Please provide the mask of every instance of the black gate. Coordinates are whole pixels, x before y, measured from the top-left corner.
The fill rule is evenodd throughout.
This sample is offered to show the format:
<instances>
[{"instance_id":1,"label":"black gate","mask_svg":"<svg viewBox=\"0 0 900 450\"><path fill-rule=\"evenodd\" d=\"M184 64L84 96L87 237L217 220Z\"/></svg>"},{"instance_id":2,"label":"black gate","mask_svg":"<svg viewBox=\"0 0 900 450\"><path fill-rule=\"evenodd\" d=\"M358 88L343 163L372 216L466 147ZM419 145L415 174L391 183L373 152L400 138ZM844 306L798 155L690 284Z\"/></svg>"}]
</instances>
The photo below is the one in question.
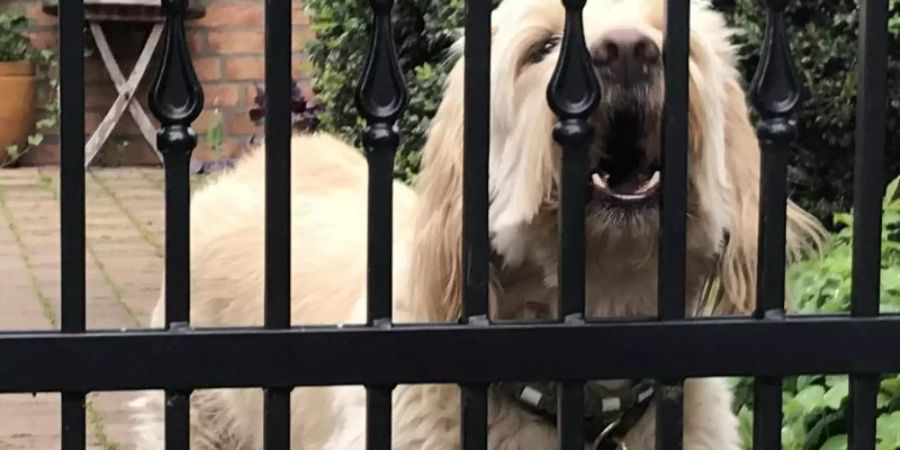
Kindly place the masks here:
<instances>
[{"instance_id":1,"label":"black gate","mask_svg":"<svg viewBox=\"0 0 900 450\"><path fill-rule=\"evenodd\" d=\"M203 93L192 69L185 41L183 20L188 0L162 0L168 16L164 59L151 96L151 108L162 124L158 144L166 159L166 331L85 332L85 251L83 35L84 6L79 0L60 1L61 103L62 328L60 332L0 333L0 392L62 392L62 449L85 448L85 393L100 390L166 389L166 448L188 448L188 398L193 389L220 387L265 387L265 448L289 448L289 395L293 386L363 384L368 389L367 446L373 449L390 449L391 387L403 383L456 383L462 386L462 430L465 450L486 448L487 385L500 380L542 379L560 381L559 432L562 449L582 449L583 382L594 378L643 377L658 379L658 449L681 448L682 381L688 377L740 375L755 376L755 449L780 449L781 376L808 373L849 373L851 377L851 448L875 449L875 407L879 374L900 370L900 352L884 352L872 343L900 343L900 317L878 315L882 178L886 122L887 0L862 0L853 255L853 300L851 317L786 317L784 311L786 152L793 139L801 82L791 63L784 21L785 0L766 0L768 31L761 63L751 90L759 114L763 164L758 306L753 318L686 319L683 300L686 216L688 55L689 0L667 0L665 51L665 107L662 229L658 320L605 323L584 320L584 195L580 186L589 115L602 95L593 74L582 70L588 64L580 14L586 0L565 0L566 24L560 60L547 97L560 120L554 137L564 146L561 242L560 321L536 325L492 324L487 320L488 233L487 214L490 1L467 0L465 66L464 313L458 324L404 326L391 323L391 169L398 138L394 126L405 105L406 91L398 69L390 31L391 0L370 0L375 20L369 62L358 92L358 105L368 124L363 137L370 166L368 325L355 327L290 327L289 158L290 124L291 1L266 1L266 137L267 141L265 327L261 329L194 330L189 327L188 219L188 160L197 138L189 127L203 107Z\"/></svg>"}]
</instances>

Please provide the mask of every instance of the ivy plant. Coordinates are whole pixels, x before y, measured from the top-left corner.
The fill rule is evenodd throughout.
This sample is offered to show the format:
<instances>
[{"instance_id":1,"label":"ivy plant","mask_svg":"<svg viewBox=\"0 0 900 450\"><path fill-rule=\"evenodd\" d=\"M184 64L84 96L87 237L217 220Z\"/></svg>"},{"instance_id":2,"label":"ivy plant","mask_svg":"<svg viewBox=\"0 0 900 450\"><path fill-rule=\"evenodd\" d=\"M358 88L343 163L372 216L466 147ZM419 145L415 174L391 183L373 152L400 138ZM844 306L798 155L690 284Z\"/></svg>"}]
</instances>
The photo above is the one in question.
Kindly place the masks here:
<instances>
[{"instance_id":1,"label":"ivy plant","mask_svg":"<svg viewBox=\"0 0 900 450\"><path fill-rule=\"evenodd\" d=\"M805 375L788 377L784 380L783 397L783 426L781 432L784 450L834 450L847 449L849 381L846 375ZM834 221L840 228L830 239L822 256L799 262L791 267L788 277L797 314L845 314L849 311L851 295L852 231L853 220L852 211L834 214ZM883 202L883 222L881 234L881 313L900 313L900 214L900 197L898 193L899 176L887 186ZM882 377L877 399L877 450L900 450L900 374L891 374ZM733 379L735 390L735 409L739 416L743 441L746 449L752 448L752 425L753 419L752 378ZM884 346L884 352L895 351L893 343L872 343Z\"/></svg>"}]
</instances>

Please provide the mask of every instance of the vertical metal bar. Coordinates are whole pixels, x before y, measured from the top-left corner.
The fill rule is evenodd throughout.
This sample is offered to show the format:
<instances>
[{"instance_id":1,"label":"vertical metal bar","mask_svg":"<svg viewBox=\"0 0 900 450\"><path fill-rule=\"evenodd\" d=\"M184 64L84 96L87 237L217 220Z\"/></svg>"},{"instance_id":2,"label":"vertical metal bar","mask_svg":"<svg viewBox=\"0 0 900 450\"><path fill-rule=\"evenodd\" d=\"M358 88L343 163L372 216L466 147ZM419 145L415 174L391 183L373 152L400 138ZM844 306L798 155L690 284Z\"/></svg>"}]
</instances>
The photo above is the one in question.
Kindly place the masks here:
<instances>
[{"instance_id":1,"label":"vertical metal bar","mask_svg":"<svg viewBox=\"0 0 900 450\"><path fill-rule=\"evenodd\" d=\"M659 380L654 395L656 407L656 441L655 446L656 450L671 449L681 449L683 445L683 385L681 380Z\"/></svg>"},{"instance_id":2,"label":"vertical metal bar","mask_svg":"<svg viewBox=\"0 0 900 450\"><path fill-rule=\"evenodd\" d=\"M688 145L688 76L690 4L687 0L667 0L665 8L666 27L663 48L665 91L662 131L662 194L660 202L660 229L658 283L658 319L663 320L676 320L685 318L685 284ZM683 389L682 380L659 380L656 391L657 419L656 449L661 450L673 450L682 448L682 421Z\"/></svg>"},{"instance_id":3,"label":"vertical metal bar","mask_svg":"<svg viewBox=\"0 0 900 450\"><path fill-rule=\"evenodd\" d=\"M488 226L488 178L490 131L490 102L491 2L482 0L466 0L464 64L465 89L464 98L464 166L462 238L463 242L463 305L462 322L476 326L489 325L489 267L488 263L490 246ZM483 450L487 448L487 384L461 386L461 441L463 450Z\"/></svg>"},{"instance_id":4,"label":"vertical metal bar","mask_svg":"<svg viewBox=\"0 0 900 450\"><path fill-rule=\"evenodd\" d=\"M366 449L382 449L386 450L391 448L392 418L391 412L392 410L392 391L391 387L376 386L367 386L366 421Z\"/></svg>"},{"instance_id":5,"label":"vertical metal bar","mask_svg":"<svg viewBox=\"0 0 900 450\"><path fill-rule=\"evenodd\" d=\"M291 326L291 146L291 119L292 83L291 74L292 6L289 0L265 0L265 59L266 101L265 141L266 147L265 234L264 317L265 327L270 329L287 328ZM290 449L290 399L291 387L265 387L264 392L264 448L268 450Z\"/></svg>"},{"instance_id":6,"label":"vertical metal bar","mask_svg":"<svg viewBox=\"0 0 900 450\"><path fill-rule=\"evenodd\" d=\"M884 193L884 171L887 95L887 48L888 42L887 25L888 9L887 2L882 0L867 0L861 3L860 12L858 87L856 128L856 151L855 168L851 315L855 317L870 317L879 315L880 297L880 281L882 210L881 200ZM848 445L854 450L875 449L875 438L876 402L879 378L876 374L851 374L850 406L851 422Z\"/></svg>"},{"instance_id":7,"label":"vertical metal bar","mask_svg":"<svg viewBox=\"0 0 900 450\"><path fill-rule=\"evenodd\" d=\"M61 149L60 222L61 230L61 330L65 333L79 333L85 331L85 196L84 161L84 45L83 27L84 21L84 4L80 1L70 1L59 4L60 66L65 68L66 76L60 78L60 92L61 114L60 121ZM85 449L85 392L61 392L61 447L66 450Z\"/></svg>"},{"instance_id":8,"label":"vertical metal bar","mask_svg":"<svg viewBox=\"0 0 900 450\"><path fill-rule=\"evenodd\" d=\"M687 0L666 0L666 32L663 51L665 78L665 98L662 129L662 172L661 218L658 300L658 315L660 320L675 320L685 318L684 292L685 288L686 228L687 195L688 102L689 4Z\"/></svg>"},{"instance_id":9,"label":"vertical metal bar","mask_svg":"<svg viewBox=\"0 0 900 450\"><path fill-rule=\"evenodd\" d=\"M265 235L265 327L270 328L286 328L291 326L290 281L291 267L291 112L292 91L291 68L291 2L282 0L267 0L265 14L265 49L266 107L265 134L266 154Z\"/></svg>"},{"instance_id":10,"label":"vertical metal bar","mask_svg":"<svg viewBox=\"0 0 900 450\"><path fill-rule=\"evenodd\" d=\"M560 320L571 323L583 323L585 307L585 215L586 187L588 183L588 149L593 133L589 118L599 103L601 93L599 83L584 38L582 11L586 0L562 0L566 11L565 25L558 62L547 90L548 104L559 119L553 130L553 137L562 148L560 229L559 300ZM584 449L584 381L565 380L558 385L558 430L561 449Z\"/></svg>"},{"instance_id":11,"label":"vertical metal bar","mask_svg":"<svg viewBox=\"0 0 900 450\"><path fill-rule=\"evenodd\" d=\"M581 450L585 448L584 408L584 382L562 382L559 387L557 405L559 413L557 417L557 426L559 431L560 449L565 450Z\"/></svg>"},{"instance_id":12,"label":"vertical metal bar","mask_svg":"<svg viewBox=\"0 0 900 450\"><path fill-rule=\"evenodd\" d=\"M167 330L175 330L189 326L190 260L189 256L190 202L188 166L191 152L197 145L197 136L189 126L199 115L203 106L203 92L192 66L185 38L184 20L189 1L185 0L161 0L166 15L165 32L165 47L161 63L150 94L149 103L151 110L162 126L157 135L157 145L164 158L166 185L165 191L166 207L165 313ZM190 390L166 390L165 444L167 449L187 449L189 441L189 406Z\"/></svg>"},{"instance_id":13,"label":"vertical metal bar","mask_svg":"<svg viewBox=\"0 0 900 450\"><path fill-rule=\"evenodd\" d=\"M754 384L754 411L753 434L753 450L781 450L782 406L782 379L775 377L756 377Z\"/></svg>"},{"instance_id":14,"label":"vertical metal bar","mask_svg":"<svg viewBox=\"0 0 900 450\"><path fill-rule=\"evenodd\" d=\"M761 144L761 163L757 281L757 293L755 317L760 320L780 320L784 318L786 246L787 176L787 155L796 135L796 117L801 105L802 80L793 64L784 16L786 2L782 0L767 0L765 4L767 12L767 30L760 61L751 84L751 98L762 119L756 130ZM756 377L754 385L754 412L753 447L757 450L781 450L782 394L782 379L777 377Z\"/></svg>"},{"instance_id":15,"label":"vertical metal bar","mask_svg":"<svg viewBox=\"0 0 900 450\"><path fill-rule=\"evenodd\" d=\"M464 64L465 75L464 114L463 256L464 272L463 309L463 319L467 321L473 318L487 319L489 279L488 259L490 246L488 228L488 176L490 129L490 52L491 2L482 0L466 0L466 10Z\"/></svg>"},{"instance_id":16,"label":"vertical metal bar","mask_svg":"<svg viewBox=\"0 0 900 450\"><path fill-rule=\"evenodd\" d=\"M593 130L588 119L599 103L600 87L584 39L582 11L586 0L562 0L566 10L566 20L558 63L548 88L547 96L550 107L559 119L553 130L553 137L562 148L562 155L560 227L561 252L559 272L560 298L560 316L565 320L583 320L585 288L585 188L588 184L588 159L587 150L593 135Z\"/></svg>"},{"instance_id":17,"label":"vertical metal bar","mask_svg":"<svg viewBox=\"0 0 900 450\"><path fill-rule=\"evenodd\" d=\"M479 384L475 385L463 385L461 395L461 404L462 418L460 431L461 435L462 449L469 450L487 449L487 424L488 420L487 413L488 409L487 390L488 385Z\"/></svg>"},{"instance_id":18,"label":"vertical metal bar","mask_svg":"<svg viewBox=\"0 0 900 450\"><path fill-rule=\"evenodd\" d=\"M370 5L374 14L371 32L371 45L365 70L357 87L356 98L357 109L368 123L362 137L368 161L368 232L367 263L368 267L367 288L367 322L369 326L390 327L392 319L392 194L393 182L392 178L394 157L399 141L399 136L395 130L397 121L407 105L408 94L400 68L392 37L391 14L394 0L370 0ZM367 389L367 449L391 449L392 386L370 385Z\"/></svg>"},{"instance_id":19,"label":"vertical metal bar","mask_svg":"<svg viewBox=\"0 0 900 450\"><path fill-rule=\"evenodd\" d=\"M666 36L663 45L663 65L665 69L665 103L663 107L662 137L663 141L662 162L662 195L660 203L659 284L658 305L659 320L676 320L684 318L684 280L685 272L687 215L688 107L688 33L690 25L690 6L687 0L666 0Z\"/></svg>"}]
</instances>

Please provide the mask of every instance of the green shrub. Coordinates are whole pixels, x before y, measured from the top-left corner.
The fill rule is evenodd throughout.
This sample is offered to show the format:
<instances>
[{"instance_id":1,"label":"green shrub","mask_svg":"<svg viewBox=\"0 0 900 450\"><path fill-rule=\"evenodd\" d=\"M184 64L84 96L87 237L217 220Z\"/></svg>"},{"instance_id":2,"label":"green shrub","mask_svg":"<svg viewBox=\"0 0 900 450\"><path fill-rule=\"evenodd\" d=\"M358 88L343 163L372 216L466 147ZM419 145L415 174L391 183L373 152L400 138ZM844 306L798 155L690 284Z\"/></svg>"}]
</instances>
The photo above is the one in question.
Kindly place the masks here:
<instances>
[{"instance_id":1,"label":"green shrub","mask_svg":"<svg viewBox=\"0 0 900 450\"><path fill-rule=\"evenodd\" d=\"M29 25L29 21L24 12L19 9L10 9L0 13L0 61L4 62L25 60L30 57L32 50L30 39L25 34L25 28Z\"/></svg>"},{"instance_id":2,"label":"green shrub","mask_svg":"<svg viewBox=\"0 0 900 450\"><path fill-rule=\"evenodd\" d=\"M395 4L393 17L394 37L402 72L409 90L409 105L399 123L401 141L395 165L396 176L410 181L418 170L420 158L418 150L423 146L430 121L436 111L448 69L446 64L447 50L455 39L463 25L463 0L397 0ZM359 116L354 101L355 89L363 70L369 46L370 10L367 1L309 0L307 7L317 38L308 48L315 72L314 89L317 100L322 106L321 126L326 130L337 133L359 145L364 122Z\"/></svg>"},{"instance_id":3,"label":"green shrub","mask_svg":"<svg viewBox=\"0 0 900 450\"><path fill-rule=\"evenodd\" d=\"M788 2L789 31L794 59L807 87L800 116L800 138L790 159L790 179L793 196L800 204L827 222L833 212L847 209L852 205L855 111L857 80L857 44L859 21L859 0L792 0ZM741 68L747 79L751 78L758 61L760 43L764 36L765 21L757 0L736 0L731 19L734 26L743 32L736 39L742 46ZM900 140L891 138L900 132L900 60L891 57L889 64L888 119L886 181L900 173ZM890 13L888 55L900 55L900 0L888 0Z\"/></svg>"},{"instance_id":4,"label":"green shrub","mask_svg":"<svg viewBox=\"0 0 900 450\"><path fill-rule=\"evenodd\" d=\"M792 194L799 203L828 223L832 211L848 209L852 198L853 134L855 119L857 0L790 1L789 14L793 51L808 90L801 115L801 138L791 156L790 178ZM463 0L397 0L394 13L395 41L399 49L400 64L410 90L410 106L399 123L402 139L396 165L396 175L408 180L417 172L419 161L418 150L423 144L430 119L436 111L447 69L444 63L446 52L463 23ZM357 142L363 123L358 117L353 99L355 86L362 71L369 42L368 32L370 16L368 1L309 0L308 11L318 39L310 44L309 53L316 74L313 88L324 109L322 127ZM746 79L750 80L756 67L765 21L756 0L733 0L726 12L735 26L746 31L737 38L742 47L741 67ZM890 64L890 136L899 132L900 100L900 62L895 57ZM891 13L889 55L900 54L900 0L889 0ZM887 173L892 176L900 173L900 140L889 143Z\"/></svg>"},{"instance_id":5,"label":"green shrub","mask_svg":"<svg viewBox=\"0 0 900 450\"><path fill-rule=\"evenodd\" d=\"M784 380L783 398L783 450L834 450L847 448L846 443L847 424L845 420L848 403L848 376L790 376ZM804 314L839 314L848 312L850 305L852 237L852 215L838 212L834 217L835 223L843 228L832 237L822 258L809 259L795 264L789 272L789 282L798 312ZM900 231L900 197L896 196L900 177L888 186L884 201L881 270L881 311L885 313L900 313L900 243L897 238ZM877 424L878 450L894 450L900 448L900 374L882 377L877 401L878 415ZM735 379L735 408L739 414L745 447L751 449L752 425L752 379ZM884 352L894 351L894 342L871 343L884 346Z\"/></svg>"}]
</instances>

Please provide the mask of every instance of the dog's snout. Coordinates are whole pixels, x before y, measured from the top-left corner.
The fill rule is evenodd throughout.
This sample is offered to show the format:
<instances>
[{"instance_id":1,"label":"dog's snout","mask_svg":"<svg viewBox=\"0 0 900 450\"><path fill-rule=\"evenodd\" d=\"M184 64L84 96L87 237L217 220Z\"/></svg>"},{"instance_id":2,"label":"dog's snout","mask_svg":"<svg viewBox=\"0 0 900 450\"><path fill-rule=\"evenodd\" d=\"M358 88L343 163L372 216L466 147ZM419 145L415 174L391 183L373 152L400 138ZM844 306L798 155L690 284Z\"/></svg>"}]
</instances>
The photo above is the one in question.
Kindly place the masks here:
<instances>
[{"instance_id":1,"label":"dog's snout","mask_svg":"<svg viewBox=\"0 0 900 450\"><path fill-rule=\"evenodd\" d=\"M602 74L611 78L615 81L628 85L649 80L651 68L659 63L661 55L659 48L653 40L637 29L614 29L606 33L598 40L592 48L592 55L595 65L600 69Z\"/></svg>"}]
</instances>

